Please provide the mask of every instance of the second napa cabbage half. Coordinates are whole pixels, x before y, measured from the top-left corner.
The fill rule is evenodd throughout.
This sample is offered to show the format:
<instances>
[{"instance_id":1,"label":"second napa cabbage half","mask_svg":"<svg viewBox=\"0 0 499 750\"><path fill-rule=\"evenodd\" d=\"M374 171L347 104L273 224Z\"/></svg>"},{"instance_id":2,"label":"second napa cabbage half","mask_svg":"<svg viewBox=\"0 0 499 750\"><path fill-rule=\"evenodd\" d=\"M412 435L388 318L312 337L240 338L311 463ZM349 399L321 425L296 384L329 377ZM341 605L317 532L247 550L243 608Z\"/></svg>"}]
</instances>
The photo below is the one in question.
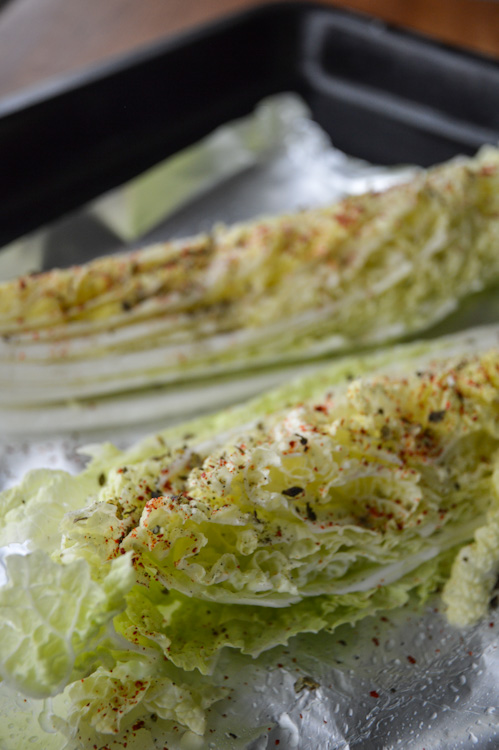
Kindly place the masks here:
<instances>
[{"instance_id":1,"label":"second napa cabbage half","mask_svg":"<svg viewBox=\"0 0 499 750\"><path fill-rule=\"evenodd\" d=\"M227 693L211 677L219 655L229 647L254 656L302 632L319 632L405 603L412 591L423 597L450 578L445 590L450 616L463 624L485 613L497 569L494 541L499 522L497 490L499 356L496 327L427 344L418 344L335 364L249 404L154 436L124 454L109 446L99 449L87 471L76 477L46 470L30 473L21 485L3 494L2 543L21 543L31 535L29 554L7 557L9 581L0 591L3 639L0 645L0 670L5 683L36 700L52 696L48 725L81 746L110 734L124 741L139 719L153 737L174 721L202 735L209 706Z\"/></svg>"}]
</instances>

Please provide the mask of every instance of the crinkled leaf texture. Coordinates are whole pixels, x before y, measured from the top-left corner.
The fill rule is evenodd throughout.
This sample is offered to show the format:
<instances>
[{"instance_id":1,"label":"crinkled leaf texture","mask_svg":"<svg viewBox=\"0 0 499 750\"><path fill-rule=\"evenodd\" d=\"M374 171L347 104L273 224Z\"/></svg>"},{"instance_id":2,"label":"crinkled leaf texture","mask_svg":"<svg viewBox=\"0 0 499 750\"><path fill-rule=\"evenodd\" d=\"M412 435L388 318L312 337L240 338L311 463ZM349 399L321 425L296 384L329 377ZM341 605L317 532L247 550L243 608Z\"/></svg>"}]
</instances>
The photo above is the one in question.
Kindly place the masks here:
<instances>
[{"instance_id":1,"label":"crinkled leaf texture","mask_svg":"<svg viewBox=\"0 0 499 750\"><path fill-rule=\"evenodd\" d=\"M15 688L34 698L42 698L59 693L72 678L81 658L95 647L105 634L105 627L125 604L124 597L134 583L135 579L129 556L113 560L102 583L92 580L90 568L84 560L78 560L66 565L55 562L44 552L36 551L27 555L8 555L5 562L9 583L0 589L0 606L2 613L2 637L0 641L0 675Z\"/></svg>"}]
</instances>

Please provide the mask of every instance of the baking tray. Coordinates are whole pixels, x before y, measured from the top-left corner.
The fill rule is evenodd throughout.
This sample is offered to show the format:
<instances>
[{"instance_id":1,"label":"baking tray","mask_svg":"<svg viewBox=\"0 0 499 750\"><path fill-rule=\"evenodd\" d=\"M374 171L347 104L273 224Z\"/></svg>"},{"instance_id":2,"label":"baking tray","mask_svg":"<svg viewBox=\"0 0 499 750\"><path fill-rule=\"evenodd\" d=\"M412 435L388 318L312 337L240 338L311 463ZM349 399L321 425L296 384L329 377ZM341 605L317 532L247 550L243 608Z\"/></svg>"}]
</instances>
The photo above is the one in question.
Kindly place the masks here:
<instances>
[{"instance_id":1,"label":"baking tray","mask_svg":"<svg viewBox=\"0 0 499 750\"><path fill-rule=\"evenodd\" d=\"M61 217L211 133L218 126L250 113L263 98L281 92L294 91L305 100L315 119L340 150L378 164L432 164L462 153L474 153L480 145L499 140L499 62L440 45L365 17L309 3L281 3L252 10L74 76L59 80L0 102L0 140L4 167L0 175L0 246ZM432 750L462 747L497 748L499 727L499 702L497 698L497 636L488 621L464 637L449 628L441 616L424 617L409 608L373 624L372 620L319 638L299 637L288 648L268 653L252 673L244 660L245 688L239 678L231 687L246 693L252 684L250 721L262 722L272 713L272 727L250 747L325 748ZM296 694L294 674L299 669L321 687ZM394 655L401 653L411 666L406 674ZM81 436L68 446L71 452L84 440ZM45 444L47 464L51 463L50 443ZM218 739L208 746L221 750Z\"/></svg>"},{"instance_id":2,"label":"baking tray","mask_svg":"<svg viewBox=\"0 0 499 750\"><path fill-rule=\"evenodd\" d=\"M499 66L497 61L440 45L422 37L398 30L363 16L310 3L278 3L250 10L74 75L55 80L0 101L0 149L3 157L0 175L0 246L82 205L206 135L221 124L249 113L262 98L281 91L296 91L306 100L314 117L339 149L376 163L416 163L424 166L448 159L457 153L472 153L484 142L496 142L499 137Z\"/></svg>"}]
</instances>

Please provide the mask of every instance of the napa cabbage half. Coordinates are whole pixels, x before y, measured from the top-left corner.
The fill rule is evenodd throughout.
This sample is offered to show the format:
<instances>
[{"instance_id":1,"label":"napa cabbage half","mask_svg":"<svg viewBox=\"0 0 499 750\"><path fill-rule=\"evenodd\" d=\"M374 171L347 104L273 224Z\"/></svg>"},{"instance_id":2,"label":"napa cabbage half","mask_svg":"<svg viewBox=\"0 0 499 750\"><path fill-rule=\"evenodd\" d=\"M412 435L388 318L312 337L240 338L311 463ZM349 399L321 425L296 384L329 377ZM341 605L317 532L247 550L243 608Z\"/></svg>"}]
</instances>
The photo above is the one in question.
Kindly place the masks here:
<instances>
[{"instance_id":1,"label":"napa cabbage half","mask_svg":"<svg viewBox=\"0 0 499 750\"><path fill-rule=\"evenodd\" d=\"M334 205L227 227L218 226L209 234L97 259L85 265L20 278L0 286L0 419L10 431L83 427L89 410L93 426L128 421L130 400L138 400L137 409L170 415L188 383L192 386L184 403L193 397L200 412L200 384L212 390L213 380L225 378L225 388L217 388L218 404L226 403L287 378L286 368L324 355L396 339L424 330L449 315L463 299L495 284L499 278L497 246L499 235L499 160L497 148L484 147L474 159L460 158L415 175L410 181L380 193L351 196ZM151 385L165 389L150 407L139 395ZM116 406L112 401L121 394L127 397Z\"/></svg>"},{"instance_id":2,"label":"napa cabbage half","mask_svg":"<svg viewBox=\"0 0 499 750\"><path fill-rule=\"evenodd\" d=\"M91 465L76 478L49 470L35 472L2 496L1 540L5 544L24 544L22 555L12 546L5 560L6 582L0 590L0 672L5 685L43 704L41 724L75 748L107 742L139 742L150 747L176 725L202 736L209 708L227 693L213 675L220 654L230 648L255 656L302 632L320 632L405 603L414 592L423 598L447 581L445 595L453 621L470 622L485 613L498 569L497 547L499 416L499 328L493 327L341 361L237 408L158 433L123 453L110 446L93 447Z\"/></svg>"}]
</instances>

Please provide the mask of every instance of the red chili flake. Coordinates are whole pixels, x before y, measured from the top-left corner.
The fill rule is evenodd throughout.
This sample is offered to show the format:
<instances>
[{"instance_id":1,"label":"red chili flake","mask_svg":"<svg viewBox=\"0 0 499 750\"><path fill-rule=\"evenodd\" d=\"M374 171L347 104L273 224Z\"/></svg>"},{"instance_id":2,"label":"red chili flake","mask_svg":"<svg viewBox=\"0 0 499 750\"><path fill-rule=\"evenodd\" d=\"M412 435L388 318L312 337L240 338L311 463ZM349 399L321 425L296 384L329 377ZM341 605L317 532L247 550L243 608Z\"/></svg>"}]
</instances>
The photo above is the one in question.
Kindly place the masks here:
<instances>
[{"instance_id":1,"label":"red chili flake","mask_svg":"<svg viewBox=\"0 0 499 750\"><path fill-rule=\"evenodd\" d=\"M493 175L496 171L496 166L494 165L484 165L480 170L480 172L482 176L486 176Z\"/></svg>"},{"instance_id":2,"label":"red chili flake","mask_svg":"<svg viewBox=\"0 0 499 750\"><path fill-rule=\"evenodd\" d=\"M377 637L373 637L372 640L375 646L379 646L379 639Z\"/></svg>"},{"instance_id":3,"label":"red chili flake","mask_svg":"<svg viewBox=\"0 0 499 750\"><path fill-rule=\"evenodd\" d=\"M495 622L494 624L494 622L490 622L489 625L490 628L494 627Z\"/></svg>"},{"instance_id":4,"label":"red chili flake","mask_svg":"<svg viewBox=\"0 0 499 750\"><path fill-rule=\"evenodd\" d=\"M337 222L343 227L348 228L351 224L356 222L357 216L351 214L345 213L340 213L335 216Z\"/></svg>"},{"instance_id":5,"label":"red chili flake","mask_svg":"<svg viewBox=\"0 0 499 750\"><path fill-rule=\"evenodd\" d=\"M277 747L280 743L280 740L278 739L275 740L275 744Z\"/></svg>"},{"instance_id":6,"label":"red chili flake","mask_svg":"<svg viewBox=\"0 0 499 750\"><path fill-rule=\"evenodd\" d=\"M370 691L370 696L374 698L379 698L379 693L377 691L373 690L374 691Z\"/></svg>"},{"instance_id":7,"label":"red chili flake","mask_svg":"<svg viewBox=\"0 0 499 750\"><path fill-rule=\"evenodd\" d=\"M407 661L408 659L409 663L414 664L416 663L416 659L412 656L407 656Z\"/></svg>"}]
</instances>

